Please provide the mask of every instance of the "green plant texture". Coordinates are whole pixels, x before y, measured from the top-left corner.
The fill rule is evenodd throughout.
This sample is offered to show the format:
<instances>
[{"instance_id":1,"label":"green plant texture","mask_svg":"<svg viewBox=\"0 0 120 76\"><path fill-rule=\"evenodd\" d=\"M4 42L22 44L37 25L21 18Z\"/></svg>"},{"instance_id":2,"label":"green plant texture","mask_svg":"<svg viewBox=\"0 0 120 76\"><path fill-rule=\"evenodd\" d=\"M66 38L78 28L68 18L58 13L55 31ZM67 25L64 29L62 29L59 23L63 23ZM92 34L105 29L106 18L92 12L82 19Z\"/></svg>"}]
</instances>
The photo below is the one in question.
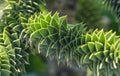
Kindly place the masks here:
<instances>
[{"instance_id":1,"label":"green plant texture","mask_svg":"<svg viewBox=\"0 0 120 76\"><path fill-rule=\"evenodd\" d=\"M6 53L5 56L1 56L1 63L0 68L1 66L0 76L17 76L19 72L20 73L25 72L25 65L23 64L28 64L28 54L29 56L28 52L31 53L27 50L29 50L29 47L25 44L27 43L25 39L26 38L22 39L21 38L21 37L23 33L20 31L22 31L24 27L22 26L21 22L27 22L28 17L35 13L36 11L36 13L41 11L41 10L40 6L41 7L44 6L44 2L43 1L35 0L31 1L33 0L7 0L7 1L9 5L8 5L9 7L4 10L4 14L3 14L1 23L0 28L1 26L0 43L1 47L0 50L2 50L1 53L4 49L6 51L2 53ZM6 61L5 59L6 57ZM41 6L40 5L41 3Z\"/></svg>"},{"instance_id":2,"label":"green plant texture","mask_svg":"<svg viewBox=\"0 0 120 76\"><path fill-rule=\"evenodd\" d=\"M73 53L75 52L71 50L74 50L74 47L75 47L80 44L79 42L77 43L80 39L80 37L79 37L85 30L84 26L82 25L84 24L77 24L76 26L68 25L67 20L66 22L66 18L65 16L61 17L58 16L58 13L55 13L52 17L50 13L46 15L42 14L36 15L31 18L29 18L28 23L26 25L27 29L27 33L30 34L30 38L29 38L31 46L34 49L39 52L43 52L46 56L54 56L54 54L56 54L56 58L63 61L63 59L66 59L68 62L71 57L72 57L72 53ZM70 48L72 48L73 46L73 49ZM78 30L80 31L77 31Z\"/></svg>"},{"instance_id":3,"label":"green plant texture","mask_svg":"<svg viewBox=\"0 0 120 76\"><path fill-rule=\"evenodd\" d=\"M111 76L113 72L116 72L119 76L119 52L120 54L119 50L119 46L120 40L118 35L117 37L115 33L112 33L112 31L106 32L102 31L104 30L97 31L99 30L96 30L92 33L88 33L82 36L81 40L81 44L82 45L78 46L78 50L77 55L78 55L77 59L79 59L80 63L80 64L84 64L89 66L91 70L92 69L94 73L94 76L98 76L101 74L99 73L104 73L105 76Z\"/></svg>"},{"instance_id":4,"label":"green plant texture","mask_svg":"<svg viewBox=\"0 0 120 76\"><path fill-rule=\"evenodd\" d=\"M98 73L101 73L107 76L113 75L111 74L115 72L119 75L119 36L115 36L117 35L111 31L107 32L104 32L102 29L101 31L95 30L92 34L90 33L84 35L84 29L83 24L78 25L71 27L69 26L71 25L67 25L66 20L64 17L58 17L58 13L56 13L52 16L49 14L45 15L41 14L37 16L36 15L29 19L29 21L26 25L28 31L26 33L30 34L30 38L29 38L32 49L38 52L39 53L43 53L47 56L54 56L59 59L57 60L63 62L63 60L70 62L71 59L76 58L79 63L81 63L78 65L85 65L89 66L92 71L93 69L94 75L95 76L99 76L100 74ZM45 20L47 22L44 22L44 18ZM104 72L105 71L107 72ZM111 72L112 71L114 72Z\"/></svg>"},{"instance_id":5,"label":"green plant texture","mask_svg":"<svg viewBox=\"0 0 120 76\"><path fill-rule=\"evenodd\" d=\"M53 16L50 12L46 12L45 5L44 1L40 0L7 0L9 5L8 4L9 8L5 9L2 17L2 21L0 23L0 76L18 76L19 73L25 73L25 64L29 64L29 55L34 54L40 54L40 53L46 56L47 57L56 58L58 61L58 63L66 63L69 65L73 59L76 59L76 62L78 62L80 66L85 65L89 67L93 72L94 76L99 76L101 75L110 76L114 73L118 76L120 75L120 63L120 36L117 36L115 32L110 31L106 32L104 30L100 30L96 29L95 31L91 32L87 31L85 26L83 23L75 24L69 24L67 21L66 16L59 16L59 13L56 12Z\"/></svg>"}]
</instances>

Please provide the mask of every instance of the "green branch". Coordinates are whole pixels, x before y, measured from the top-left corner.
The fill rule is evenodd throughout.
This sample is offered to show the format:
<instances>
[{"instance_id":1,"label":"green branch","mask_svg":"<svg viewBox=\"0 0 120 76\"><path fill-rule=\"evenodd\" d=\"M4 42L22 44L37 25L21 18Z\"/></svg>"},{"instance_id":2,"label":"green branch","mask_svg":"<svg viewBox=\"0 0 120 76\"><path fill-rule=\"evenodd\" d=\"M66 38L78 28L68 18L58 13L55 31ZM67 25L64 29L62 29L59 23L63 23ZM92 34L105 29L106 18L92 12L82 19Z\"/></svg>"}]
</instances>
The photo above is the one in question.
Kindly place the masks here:
<instances>
[{"instance_id":1,"label":"green branch","mask_svg":"<svg viewBox=\"0 0 120 76\"><path fill-rule=\"evenodd\" d=\"M28 54L31 54L31 52L36 53L41 53L47 56L51 57L55 57L57 58L59 62L65 62L70 63L71 60L75 58L77 63L78 61L80 65L84 65L89 66L90 69L94 71L94 76L98 76L101 74L105 74L103 75L110 76L114 72L119 75L119 64L120 62L119 53L120 47L119 49L120 44L120 40L119 36L115 36L117 35L111 31L107 32L102 31L101 29L100 31L96 30L92 33L89 33L85 34L86 30L84 27L84 24L81 23L76 25L71 25L67 23L66 18L65 16L59 17L59 16L58 12L53 15L50 14L52 13L45 14L47 13L38 13L42 10L39 9L41 8L39 4L42 4L38 0L34 1L30 0L26 1L27 0L9 0L10 8L6 10L3 16L3 24L6 26L0 26L1 31L0 36L0 76L17 76L19 72L25 72L25 64L28 64ZM31 17L29 17L33 14L35 14Z\"/></svg>"},{"instance_id":2,"label":"green branch","mask_svg":"<svg viewBox=\"0 0 120 76\"><path fill-rule=\"evenodd\" d=\"M36 12L37 13L41 11L41 7L45 6L44 5L44 3L40 0L26 0L28 1L24 0L6 0L8 1L8 6L10 7L4 10L4 16L3 14L2 19L0 27L0 33L1 31L0 38L0 44L1 48L0 49L1 53L3 52L3 54L1 54L0 66L0 76L18 76L18 73L22 73L25 72L25 64L28 64L28 53L30 53L29 50L29 46L27 46L27 43L26 38L21 39L21 35L23 35L24 34L20 31L25 30L22 28L24 28L21 23L22 22L26 23L27 22L29 21L27 20L30 16Z\"/></svg>"},{"instance_id":3,"label":"green branch","mask_svg":"<svg viewBox=\"0 0 120 76\"><path fill-rule=\"evenodd\" d=\"M119 71L119 46L120 40L119 36L115 36L117 35L111 31L107 32L105 32L102 30L100 31L96 30L92 33L88 33L84 35L84 29L83 24L72 26L74 27L70 28L66 21L66 18L64 17L60 17L59 18L58 13L55 13L52 17L51 14L46 14L48 15L43 14L35 15L29 19L28 23L26 24L27 30L27 32L26 33L30 35L30 39L29 37L31 47L32 47L31 49L36 51L37 49L38 53L42 53L46 55L51 57L53 56L55 57L61 62L67 61L68 62L74 58L76 58L80 65L85 65L89 66L92 71L93 69L94 75L94 76L98 76L101 74L108 76L112 75L113 72ZM109 74L110 73L112 74Z\"/></svg>"}]
</instances>

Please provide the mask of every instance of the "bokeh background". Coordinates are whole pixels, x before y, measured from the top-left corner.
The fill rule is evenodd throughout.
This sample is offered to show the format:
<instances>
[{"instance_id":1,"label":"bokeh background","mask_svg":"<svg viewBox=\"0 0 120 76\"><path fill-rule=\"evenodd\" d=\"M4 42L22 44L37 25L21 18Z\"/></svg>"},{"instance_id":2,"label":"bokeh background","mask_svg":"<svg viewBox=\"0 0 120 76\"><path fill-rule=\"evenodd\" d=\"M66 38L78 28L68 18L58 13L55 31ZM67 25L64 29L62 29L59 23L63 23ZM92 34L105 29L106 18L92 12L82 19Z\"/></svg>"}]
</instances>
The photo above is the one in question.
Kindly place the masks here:
<instances>
[{"instance_id":1,"label":"bokeh background","mask_svg":"<svg viewBox=\"0 0 120 76\"><path fill-rule=\"evenodd\" d=\"M57 10L60 14L61 15L66 15L69 23L72 24L83 22L87 28L93 30L97 28L100 29L102 28L107 31L112 29L114 31L119 35L120 33L120 24L118 19L116 15L115 17L114 11L113 11L106 5L104 5L104 2L100 0L45 0L47 8L48 11L52 11L52 13L56 12ZM31 55L29 61L30 59L30 65L26 65L26 74L20 74L20 76L93 76L90 70L84 66L78 66L77 63L75 63L74 59L70 67L65 64L58 64L58 62L54 59L46 58L45 56L41 55L35 55L37 56ZM7 4L4 0L0 0L0 17L3 12L2 11L7 5Z\"/></svg>"}]
</instances>

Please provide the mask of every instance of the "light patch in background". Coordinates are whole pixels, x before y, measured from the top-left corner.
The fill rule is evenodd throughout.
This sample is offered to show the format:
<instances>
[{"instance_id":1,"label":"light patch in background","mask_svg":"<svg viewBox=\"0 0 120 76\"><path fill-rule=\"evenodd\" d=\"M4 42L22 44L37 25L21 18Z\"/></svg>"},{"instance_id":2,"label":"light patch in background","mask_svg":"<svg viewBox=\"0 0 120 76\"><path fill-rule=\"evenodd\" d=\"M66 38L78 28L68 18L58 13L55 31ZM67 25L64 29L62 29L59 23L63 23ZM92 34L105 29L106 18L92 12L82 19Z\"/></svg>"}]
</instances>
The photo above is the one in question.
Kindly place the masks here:
<instances>
[{"instance_id":1,"label":"light patch in background","mask_svg":"<svg viewBox=\"0 0 120 76\"><path fill-rule=\"evenodd\" d=\"M0 20L2 16L3 15L3 11L1 9L0 12Z\"/></svg>"}]
</instances>

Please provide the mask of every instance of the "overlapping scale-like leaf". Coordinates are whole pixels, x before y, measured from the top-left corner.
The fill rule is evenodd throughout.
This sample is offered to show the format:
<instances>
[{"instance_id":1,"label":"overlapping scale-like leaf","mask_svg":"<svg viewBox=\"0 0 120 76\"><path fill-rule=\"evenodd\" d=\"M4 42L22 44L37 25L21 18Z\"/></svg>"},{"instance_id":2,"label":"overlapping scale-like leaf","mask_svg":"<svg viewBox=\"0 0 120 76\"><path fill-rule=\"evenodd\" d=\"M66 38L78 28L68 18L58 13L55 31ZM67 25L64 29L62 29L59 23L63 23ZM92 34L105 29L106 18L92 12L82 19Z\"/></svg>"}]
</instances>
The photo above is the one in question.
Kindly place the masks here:
<instances>
[{"instance_id":1,"label":"overlapping scale-like leaf","mask_svg":"<svg viewBox=\"0 0 120 76\"><path fill-rule=\"evenodd\" d=\"M119 56L119 47L120 39L116 34L111 31L107 32L95 30L93 33L88 33L85 35L83 34L85 30L82 23L74 26L67 23L66 18L65 16L61 17L60 18L58 12L53 15L50 14L52 13L46 14L42 13L38 14L42 5L38 5L43 3L40 2L42 1L36 0L8 0L10 4L11 8L6 10L4 16L3 15L4 20L3 20L6 25L4 28L4 26L0 26L0 63L0 76L17 76L19 71L20 72L25 72L25 69L24 64L28 64L28 55L26 51L30 50L34 52L35 53L42 53L46 55L47 56L55 57L60 61L64 62L64 60L68 62L72 59L73 59L73 56L77 58L77 62L78 60L81 64L88 65L93 71L95 76L99 76L101 72L102 73L107 75L105 76L110 76L111 73L115 72L119 75L119 65L120 61ZM36 12L36 14L30 18L29 17L30 16Z\"/></svg>"},{"instance_id":2,"label":"overlapping scale-like leaf","mask_svg":"<svg viewBox=\"0 0 120 76\"><path fill-rule=\"evenodd\" d=\"M25 68L24 65L27 64L28 64L28 53L26 52L29 52L29 48L27 44L28 44L27 40L27 36L24 32L24 28L26 27L22 26L22 23L26 23L28 21L27 19L36 12L37 13L41 11L43 7L44 5L45 7L44 0L7 0L8 2L8 4L9 8L7 8L4 10L4 14L2 18L3 19L2 22L5 26L1 26L0 24L0 34L1 32L0 39L0 45L4 47L7 51L7 55L9 60L9 68L10 68L9 70L6 68L7 69L4 69L10 71L10 74L7 76L11 75L9 76L17 76L19 72L25 72ZM2 72L1 69L0 72ZM0 75L0 76L4 76L2 75ZM3 64L2 62L1 65ZM0 49L1 51L1 47ZM7 72L6 73L7 75Z\"/></svg>"},{"instance_id":3,"label":"overlapping scale-like leaf","mask_svg":"<svg viewBox=\"0 0 120 76\"><path fill-rule=\"evenodd\" d=\"M120 71L118 69L120 68L119 65L119 60L120 62L119 56L120 50L119 46L120 48L120 40L118 36L117 37L115 33L112 33L112 31L106 32L105 33L102 29L101 31L95 30L94 32L89 34L89 33L87 34L82 36L81 41L81 45L77 47L77 56L76 56L79 60L81 64L83 64L87 65L93 70L94 74L94 76L99 76L101 72L105 74L107 75L105 76L109 76L113 74L111 73L115 72L113 71L116 70Z\"/></svg>"},{"instance_id":4,"label":"overlapping scale-like leaf","mask_svg":"<svg viewBox=\"0 0 120 76\"><path fill-rule=\"evenodd\" d=\"M9 68L11 69L7 70L11 73L7 76L11 75L12 76L17 76L19 72L25 72L24 65L25 64L29 63L28 62L28 55L25 51L25 49L21 48L21 44L19 39L17 33L12 33L12 29L9 28L11 27L5 27L5 28L2 34L0 34L0 44L2 47L3 45L6 50L7 50L6 53L7 56L9 61ZM3 49L1 48L0 48L1 51ZM4 63L1 63L2 66ZM13 34L10 34L11 33ZM6 68L5 69L6 71ZM7 75L7 72L6 73Z\"/></svg>"},{"instance_id":5,"label":"overlapping scale-like leaf","mask_svg":"<svg viewBox=\"0 0 120 76\"><path fill-rule=\"evenodd\" d=\"M43 13L38 14L40 15L36 15L30 18L29 19L28 23L26 25L27 29L27 33L30 34L31 34L30 37L30 42L32 49L36 50L40 53L41 52L47 56L56 56L59 61L67 60L68 62L71 58L72 60L73 53L75 52L74 49L77 45L80 45L80 37L81 35L85 30L82 23L75 26L69 25L67 23L66 18L65 16L61 17L60 18L58 13L55 13L52 17L51 13L48 13L47 15Z\"/></svg>"},{"instance_id":6,"label":"overlapping scale-like leaf","mask_svg":"<svg viewBox=\"0 0 120 76\"><path fill-rule=\"evenodd\" d=\"M0 45L0 76L9 76L11 72L10 71L10 62L9 57L7 53L8 50L3 46Z\"/></svg>"}]
</instances>

